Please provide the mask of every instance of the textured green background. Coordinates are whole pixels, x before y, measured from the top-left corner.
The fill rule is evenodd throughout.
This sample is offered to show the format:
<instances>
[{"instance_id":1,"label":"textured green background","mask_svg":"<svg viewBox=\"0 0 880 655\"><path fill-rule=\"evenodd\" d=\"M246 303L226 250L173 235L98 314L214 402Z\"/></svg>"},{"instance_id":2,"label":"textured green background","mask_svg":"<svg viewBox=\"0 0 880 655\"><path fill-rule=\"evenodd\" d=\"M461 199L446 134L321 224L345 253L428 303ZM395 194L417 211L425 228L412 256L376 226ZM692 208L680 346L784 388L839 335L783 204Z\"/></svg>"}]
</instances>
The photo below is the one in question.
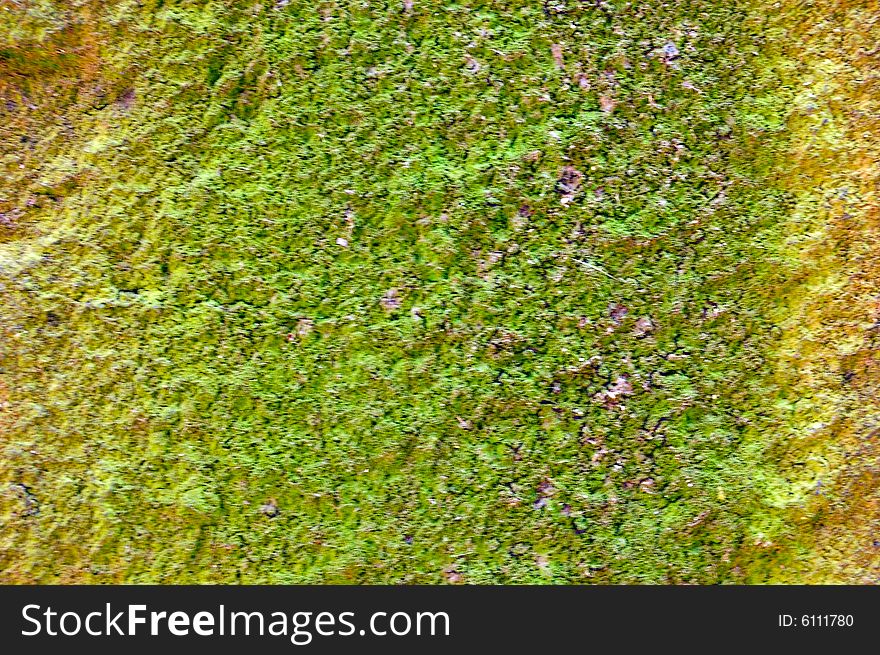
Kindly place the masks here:
<instances>
[{"instance_id":1,"label":"textured green background","mask_svg":"<svg viewBox=\"0 0 880 655\"><path fill-rule=\"evenodd\" d=\"M738 2L265 2L0 1L0 294L0 580L8 582L469 582L877 582L877 462L871 366L877 299L868 274L876 209L876 120L877 111L876 2L756 5Z\"/></svg>"}]
</instances>

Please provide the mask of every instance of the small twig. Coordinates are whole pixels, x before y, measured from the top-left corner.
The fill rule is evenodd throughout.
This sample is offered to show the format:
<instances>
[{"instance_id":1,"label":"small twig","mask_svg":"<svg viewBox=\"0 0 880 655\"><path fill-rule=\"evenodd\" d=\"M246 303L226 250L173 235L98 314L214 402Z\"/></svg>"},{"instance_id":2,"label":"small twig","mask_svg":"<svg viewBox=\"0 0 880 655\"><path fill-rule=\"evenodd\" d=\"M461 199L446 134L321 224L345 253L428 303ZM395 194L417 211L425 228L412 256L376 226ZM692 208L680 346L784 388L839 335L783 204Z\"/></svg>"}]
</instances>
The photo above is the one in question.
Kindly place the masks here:
<instances>
[{"instance_id":1,"label":"small twig","mask_svg":"<svg viewBox=\"0 0 880 655\"><path fill-rule=\"evenodd\" d=\"M600 273L616 281L621 282L623 281L617 278L609 273L599 266L583 260L577 259L572 260L580 264L589 269Z\"/></svg>"}]
</instances>

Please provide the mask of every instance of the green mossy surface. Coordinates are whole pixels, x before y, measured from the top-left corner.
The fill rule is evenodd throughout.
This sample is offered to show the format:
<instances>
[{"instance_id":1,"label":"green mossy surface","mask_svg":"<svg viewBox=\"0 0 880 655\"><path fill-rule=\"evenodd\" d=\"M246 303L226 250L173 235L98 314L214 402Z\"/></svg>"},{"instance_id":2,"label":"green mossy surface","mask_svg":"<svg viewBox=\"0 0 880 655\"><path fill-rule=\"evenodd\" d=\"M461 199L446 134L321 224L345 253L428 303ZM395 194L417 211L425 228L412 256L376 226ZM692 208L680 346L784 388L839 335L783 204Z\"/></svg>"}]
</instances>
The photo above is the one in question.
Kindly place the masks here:
<instances>
[{"instance_id":1,"label":"green mossy surface","mask_svg":"<svg viewBox=\"0 0 880 655\"><path fill-rule=\"evenodd\" d=\"M43 582L674 583L758 582L785 579L785 567L812 566L817 484L834 494L832 454L803 438L835 401L813 394L805 405L797 370L780 363L780 351L815 267L794 248L816 230L815 219L798 221L798 190L780 178L792 143L796 68L786 56L771 18L739 2L412 2L153 2L0 3L0 138L4 179L0 191L2 465L0 469L0 579Z\"/></svg>"}]
</instances>

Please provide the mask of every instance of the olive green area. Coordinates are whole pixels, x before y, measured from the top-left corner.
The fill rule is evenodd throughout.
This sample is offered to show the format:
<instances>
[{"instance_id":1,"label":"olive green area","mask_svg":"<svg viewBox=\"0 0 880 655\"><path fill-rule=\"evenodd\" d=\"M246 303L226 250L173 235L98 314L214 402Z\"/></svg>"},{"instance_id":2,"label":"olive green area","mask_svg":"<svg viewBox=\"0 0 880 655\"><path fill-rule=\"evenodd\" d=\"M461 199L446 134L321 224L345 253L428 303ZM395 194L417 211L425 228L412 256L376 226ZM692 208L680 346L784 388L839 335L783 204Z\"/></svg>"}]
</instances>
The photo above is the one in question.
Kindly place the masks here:
<instances>
[{"instance_id":1,"label":"olive green area","mask_svg":"<svg viewBox=\"0 0 880 655\"><path fill-rule=\"evenodd\" d=\"M792 93L775 59L762 13L734 0L679 2L186 2L3 2L0 29L2 164L0 247L0 401L0 580L21 582L698 583L769 581L787 564L810 561L810 498L819 484L834 493L821 460L783 471L776 462L801 425L791 375L773 365L792 286L810 266L791 253L793 192L774 174L790 145L785 122Z\"/></svg>"}]
</instances>

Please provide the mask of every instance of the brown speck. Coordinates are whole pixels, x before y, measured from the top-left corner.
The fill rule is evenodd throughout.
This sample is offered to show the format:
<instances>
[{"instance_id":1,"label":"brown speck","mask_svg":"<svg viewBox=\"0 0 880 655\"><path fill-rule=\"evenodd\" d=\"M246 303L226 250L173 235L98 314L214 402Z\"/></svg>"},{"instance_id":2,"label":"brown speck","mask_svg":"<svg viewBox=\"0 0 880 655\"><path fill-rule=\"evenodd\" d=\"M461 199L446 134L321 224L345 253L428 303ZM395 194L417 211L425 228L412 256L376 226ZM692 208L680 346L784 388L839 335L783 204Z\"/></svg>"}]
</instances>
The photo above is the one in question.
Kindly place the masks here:
<instances>
[{"instance_id":1,"label":"brown speck","mask_svg":"<svg viewBox=\"0 0 880 655\"><path fill-rule=\"evenodd\" d=\"M612 321L618 326L628 314L630 310L625 306L618 303L613 303L609 305L609 314Z\"/></svg>"},{"instance_id":2,"label":"brown speck","mask_svg":"<svg viewBox=\"0 0 880 655\"><path fill-rule=\"evenodd\" d=\"M276 517L280 512L277 502L274 498L270 498L267 502L260 506L261 513L268 517Z\"/></svg>"},{"instance_id":3,"label":"brown speck","mask_svg":"<svg viewBox=\"0 0 880 655\"><path fill-rule=\"evenodd\" d=\"M343 215L344 219L349 229L349 232L354 229L355 223L355 213L353 209L348 207L344 210Z\"/></svg>"},{"instance_id":4,"label":"brown speck","mask_svg":"<svg viewBox=\"0 0 880 655\"><path fill-rule=\"evenodd\" d=\"M463 580L463 576L453 568L448 568L443 570L443 576L448 583L453 584L460 584Z\"/></svg>"},{"instance_id":5,"label":"brown speck","mask_svg":"<svg viewBox=\"0 0 880 655\"><path fill-rule=\"evenodd\" d=\"M633 392L633 388L627 377L622 375L617 378L608 390L608 395L613 398L623 395L631 395Z\"/></svg>"},{"instance_id":6,"label":"brown speck","mask_svg":"<svg viewBox=\"0 0 880 655\"><path fill-rule=\"evenodd\" d=\"M600 96L599 101L601 110L606 113L611 113L615 108L617 103L612 97L607 95L602 95L604 96Z\"/></svg>"},{"instance_id":7,"label":"brown speck","mask_svg":"<svg viewBox=\"0 0 880 655\"><path fill-rule=\"evenodd\" d=\"M119 97L117 101L120 107L126 110L130 109L133 105L135 100L135 92L133 88L129 88L122 93Z\"/></svg>"},{"instance_id":8,"label":"brown speck","mask_svg":"<svg viewBox=\"0 0 880 655\"><path fill-rule=\"evenodd\" d=\"M0 212L0 225L7 228L16 228L18 219L24 214L20 209L16 208L4 213Z\"/></svg>"},{"instance_id":9,"label":"brown speck","mask_svg":"<svg viewBox=\"0 0 880 655\"><path fill-rule=\"evenodd\" d=\"M563 69L564 67L563 52L563 48L561 44L555 43L551 45L551 52L555 63L558 68Z\"/></svg>"},{"instance_id":10,"label":"brown speck","mask_svg":"<svg viewBox=\"0 0 880 655\"><path fill-rule=\"evenodd\" d=\"M696 517L686 525L687 528L691 528L695 527L701 523L707 518L710 513L710 510L705 510ZM756 540L756 544L758 543Z\"/></svg>"},{"instance_id":11,"label":"brown speck","mask_svg":"<svg viewBox=\"0 0 880 655\"><path fill-rule=\"evenodd\" d=\"M603 391L598 393L595 397L596 400L605 404L606 408L612 408L619 404L621 398L627 396L632 395L633 391L633 386L625 375L619 375L610 386Z\"/></svg>"},{"instance_id":12,"label":"brown speck","mask_svg":"<svg viewBox=\"0 0 880 655\"><path fill-rule=\"evenodd\" d=\"M710 302L708 307L704 308L702 312L702 315L705 320L712 320L718 317L725 312L725 308L713 302Z\"/></svg>"},{"instance_id":13,"label":"brown speck","mask_svg":"<svg viewBox=\"0 0 880 655\"><path fill-rule=\"evenodd\" d=\"M633 333L636 337L642 337L654 330L653 322L647 317L641 317L636 322L634 326Z\"/></svg>"},{"instance_id":14,"label":"brown speck","mask_svg":"<svg viewBox=\"0 0 880 655\"><path fill-rule=\"evenodd\" d=\"M678 57L680 53L678 48L673 42L669 41L662 46L662 53L664 57L669 60L674 59Z\"/></svg>"},{"instance_id":15,"label":"brown speck","mask_svg":"<svg viewBox=\"0 0 880 655\"><path fill-rule=\"evenodd\" d=\"M580 187L585 175L572 166L564 166L557 184L557 191L565 196L571 196L575 194Z\"/></svg>"},{"instance_id":16,"label":"brown speck","mask_svg":"<svg viewBox=\"0 0 880 655\"><path fill-rule=\"evenodd\" d=\"M505 253L498 251L492 251L487 255L487 260L489 264L496 264L504 258Z\"/></svg>"},{"instance_id":17,"label":"brown speck","mask_svg":"<svg viewBox=\"0 0 880 655\"><path fill-rule=\"evenodd\" d=\"M395 310L401 307L401 301L398 294L398 290L395 288L390 288L383 296L380 302L383 307L387 310Z\"/></svg>"}]
</instances>

